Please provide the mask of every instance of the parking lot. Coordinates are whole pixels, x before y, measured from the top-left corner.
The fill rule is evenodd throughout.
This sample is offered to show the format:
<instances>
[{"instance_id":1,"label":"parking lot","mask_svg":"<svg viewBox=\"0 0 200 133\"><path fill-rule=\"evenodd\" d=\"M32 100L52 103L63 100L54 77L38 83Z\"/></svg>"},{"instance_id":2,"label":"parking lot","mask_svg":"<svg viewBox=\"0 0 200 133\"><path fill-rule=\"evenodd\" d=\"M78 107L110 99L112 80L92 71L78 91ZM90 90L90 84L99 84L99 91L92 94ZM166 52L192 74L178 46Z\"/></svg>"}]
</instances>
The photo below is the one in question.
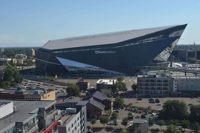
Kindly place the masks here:
<instances>
[{"instance_id":1,"label":"parking lot","mask_svg":"<svg viewBox=\"0 0 200 133\"><path fill-rule=\"evenodd\" d=\"M195 105L200 104L200 98L184 98L180 97L182 98L166 97L168 98L158 98L160 102L158 103L149 103L149 99L147 98L142 98L142 100L138 100L135 98L124 98L125 104L132 104L132 106L147 108L149 107L153 110L161 110L164 103L168 100L177 100L185 102L188 105Z\"/></svg>"}]
</instances>

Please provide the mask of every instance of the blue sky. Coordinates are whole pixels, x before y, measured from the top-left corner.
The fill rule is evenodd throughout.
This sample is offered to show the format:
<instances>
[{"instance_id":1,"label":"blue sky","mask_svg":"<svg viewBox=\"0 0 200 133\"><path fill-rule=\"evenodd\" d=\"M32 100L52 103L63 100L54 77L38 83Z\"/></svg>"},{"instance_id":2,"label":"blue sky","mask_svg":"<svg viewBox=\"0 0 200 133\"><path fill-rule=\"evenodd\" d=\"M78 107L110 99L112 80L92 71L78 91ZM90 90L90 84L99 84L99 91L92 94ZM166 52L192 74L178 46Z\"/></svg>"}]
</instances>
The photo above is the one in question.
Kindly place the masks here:
<instances>
[{"instance_id":1,"label":"blue sky","mask_svg":"<svg viewBox=\"0 0 200 133\"><path fill-rule=\"evenodd\" d=\"M41 46L49 40L90 34L110 32L134 29L153 27L188 23L188 26L180 40L179 43L186 44L195 42L200 44L200 0L0 0L0 47L10 46L14 47L19 46Z\"/></svg>"}]
</instances>

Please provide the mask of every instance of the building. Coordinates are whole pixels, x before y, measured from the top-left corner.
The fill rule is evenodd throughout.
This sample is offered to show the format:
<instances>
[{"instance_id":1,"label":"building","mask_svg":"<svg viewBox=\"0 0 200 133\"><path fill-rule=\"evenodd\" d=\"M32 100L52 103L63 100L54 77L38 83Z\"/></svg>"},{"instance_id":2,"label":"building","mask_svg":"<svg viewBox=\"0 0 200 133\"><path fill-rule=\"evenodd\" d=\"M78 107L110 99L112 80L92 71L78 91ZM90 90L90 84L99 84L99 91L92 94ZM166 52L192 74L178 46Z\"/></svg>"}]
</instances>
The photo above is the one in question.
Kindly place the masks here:
<instances>
[{"instance_id":1,"label":"building","mask_svg":"<svg viewBox=\"0 0 200 133\"><path fill-rule=\"evenodd\" d=\"M96 89L103 93L103 94L111 96L112 95L112 91L115 87L115 85L117 81L116 79L99 79L96 83Z\"/></svg>"},{"instance_id":2,"label":"building","mask_svg":"<svg viewBox=\"0 0 200 133\"><path fill-rule=\"evenodd\" d=\"M23 62L27 60L27 55L21 54L16 54L13 59L13 63L15 64L22 65L25 63Z\"/></svg>"},{"instance_id":3,"label":"building","mask_svg":"<svg viewBox=\"0 0 200 133\"><path fill-rule=\"evenodd\" d=\"M163 27L146 29L136 30L132 30L120 32L111 33L95 35L61 39L48 41L44 46L36 50L36 66L38 73L52 74L57 75L62 75L67 74L70 72L79 72L77 73L86 72L88 73L93 72L104 72L122 74L120 73L132 75L135 71L135 69L141 66L146 66L154 60L160 61L167 60L173 49L183 32L186 26L186 24L182 25L170 26Z\"/></svg>"},{"instance_id":4,"label":"building","mask_svg":"<svg viewBox=\"0 0 200 133\"><path fill-rule=\"evenodd\" d=\"M0 119L14 112L14 109L13 102L0 102Z\"/></svg>"},{"instance_id":5,"label":"building","mask_svg":"<svg viewBox=\"0 0 200 133\"><path fill-rule=\"evenodd\" d=\"M37 101L52 100L52 101L56 100L56 94L54 90L48 90L40 88L32 89L33 90L29 89L31 90L27 89L24 89L19 87L17 88L5 89L1 89L0 92L0 99L15 100L22 100L33 101Z\"/></svg>"},{"instance_id":6,"label":"building","mask_svg":"<svg viewBox=\"0 0 200 133\"><path fill-rule=\"evenodd\" d=\"M50 127L55 123L56 123L59 116L57 110L55 110L55 102L51 101L14 101L4 100L0 100L0 105L1 103L0 110L1 117L0 120L0 132L3 133L36 133L38 132L47 133L46 130L47 128L51 133L56 126Z\"/></svg>"},{"instance_id":7,"label":"building","mask_svg":"<svg viewBox=\"0 0 200 133\"><path fill-rule=\"evenodd\" d=\"M169 58L170 61L176 61L187 62L191 62L193 60L200 60L200 46L198 45L192 44L188 45L184 44L186 45L177 45L174 49L172 53Z\"/></svg>"},{"instance_id":8,"label":"building","mask_svg":"<svg viewBox=\"0 0 200 133\"><path fill-rule=\"evenodd\" d=\"M149 125L147 120L141 119L134 119L133 121L133 125L137 125L135 129L134 133L148 133L148 125Z\"/></svg>"},{"instance_id":9,"label":"building","mask_svg":"<svg viewBox=\"0 0 200 133\"><path fill-rule=\"evenodd\" d=\"M83 105L80 109L79 107L73 108L66 108L62 117L59 121L58 129L58 133L86 133L86 123L85 119L86 121L85 115L87 114L83 114L86 112L86 107L83 107Z\"/></svg>"},{"instance_id":10,"label":"building","mask_svg":"<svg viewBox=\"0 0 200 133\"><path fill-rule=\"evenodd\" d=\"M56 104L56 108L59 109L63 110L64 109L68 108L69 107L75 107L75 105L79 105L86 106L86 109L87 119L99 118L102 114L104 114L105 105L104 105L100 102L91 97L92 98L90 98L87 100L82 101L75 99L69 99L69 98L64 100L63 102Z\"/></svg>"},{"instance_id":11,"label":"building","mask_svg":"<svg viewBox=\"0 0 200 133\"><path fill-rule=\"evenodd\" d=\"M173 77L173 92L176 93L184 95L190 95L192 94L194 96L200 95L200 77L194 77L184 76L182 77Z\"/></svg>"},{"instance_id":12,"label":"building","mask_svg":"<svg viewBox=\"0 0 200 133\"><path fill-rule=\"evenodd\" d=\"M4 77L4 67L2 66L0 66L0 81L2 81Z\"/></svg>"},{"instance_id":13,"label":"building","mask_svg":"<svg viewBox=\"0 0 200 133\"><path fill-rule=\"evenodd\" d=\"M170 76L162 75L138 75L137 78L137 88L139 95L143 96L156 97L161 97L170 95L170 94L172 91L172 78Z\"/></svg>"},{"instance_id":14,"label":"building","mask_svg":"<svg viewBox=\"0 0 200 133\"><path fill-rule=\"evenodd\" d=\"M102 115L103 115L105 107L105 105L104 105L100 102L99 102L93 98L90 98L87 103L86 105L87 107L87 115L88 119L91 119L98 118Z\"/></svg>"},{"instance_id":15,"label":"building","mask_svg":"<svg viewBox=\"0 0 200 133\"><path fill-rule=\"evenodd\" d=\"M81 91L85 91L90 87L90 83L83 80L80 80L76 83L77 87L78 85Z\"/></svg>"},{"instance_id":16,"label":"building","mask_svg":"<svg viewBox=\"0 0 200 133\"><path fill-rule=\"evenodd\" d=\"M107 96L102 93L98 91L96 91L92 96L94 99L100 102L105 106L105 110L111 110L112 112L113 108L113 104L112 99L107 97Z\"/></svg>"},{"instance_id":17,"label":"building","mask_svg":"<svg viewBox=\"0 0 200 133\"><path fill-rule=\"evenodd\" d=\"M87 132L87 128L86 124L87 120L87 116L86 103L88 102L82 101L78 101L71 99L66 99L64 102L56 104L56 108L63 111L63 114L60 120L59 119L58 129L58 133L85 133Z\"/></svg>"}]
</instances>

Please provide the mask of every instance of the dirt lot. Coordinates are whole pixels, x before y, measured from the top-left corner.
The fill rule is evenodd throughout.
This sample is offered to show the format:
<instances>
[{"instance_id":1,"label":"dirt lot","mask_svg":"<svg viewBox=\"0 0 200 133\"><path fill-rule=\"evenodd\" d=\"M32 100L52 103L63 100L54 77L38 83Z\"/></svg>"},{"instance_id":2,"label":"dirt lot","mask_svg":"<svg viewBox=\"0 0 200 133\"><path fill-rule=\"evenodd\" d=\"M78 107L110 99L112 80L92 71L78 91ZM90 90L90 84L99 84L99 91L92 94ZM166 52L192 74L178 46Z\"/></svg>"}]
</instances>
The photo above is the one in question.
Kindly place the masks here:
<instances>
[{"instance_id":1,"label":"dirt lot","mask_svg":"<svg viewBox=\"0 0 200 133\"><path fill-rule=\"evenodd\" d=\"M170 98L159 98L160 102L159 104L157 103L149 103L148 98L144 98L140 101L134 98L125 98L124 101L125 99L125 104L133 103L132 104L132 105L138 107L142 107L146 108L150 106L152 108L150 109L157 110L161 110L162 108L163 103L164 103L168 100L177 100L185 102L187 105L191 104L195 105L200 104L200 98L174 98L168 97Z\"/></svg>"}]
</instances>

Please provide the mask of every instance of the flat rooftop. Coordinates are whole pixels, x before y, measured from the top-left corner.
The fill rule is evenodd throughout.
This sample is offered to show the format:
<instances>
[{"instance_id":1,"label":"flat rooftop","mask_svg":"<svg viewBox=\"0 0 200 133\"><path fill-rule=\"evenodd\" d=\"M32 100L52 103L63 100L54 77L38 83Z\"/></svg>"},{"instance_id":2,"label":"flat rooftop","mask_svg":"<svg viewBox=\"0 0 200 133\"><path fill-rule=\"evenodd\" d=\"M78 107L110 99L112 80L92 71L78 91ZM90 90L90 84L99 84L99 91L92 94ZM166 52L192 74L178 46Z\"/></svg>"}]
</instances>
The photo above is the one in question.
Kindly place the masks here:
<instances>
[{"instance_id":1,"label":"flat rooftop","mask_svg":"<svg viewBox=\"0 0 200 133\"><path fill-rule=\"evenodd\" d=\"M21 95L21 93L24 94L39 95L41 95L47 93L54 90L50 89L48 90L41 88L37 88L27 89L23 89L17 90L17 88L11 88L9 89L0 89L0 93L4 93L15 94L19 93L18 94L20 93Z\"/></svg>"},{"instance_id":2,"label":"flat rooftop","mask_svg":"<svg viewBox=\"0 0 200 133\"><path fill-rule=\"evenodd\" d=\"M61 119L60 119L63 122L63 124L66 124L74 118L74 116L76 116L77 113L74 114L70 114L70 115L66 114L63 117L61 117ZM64 127L65 125L63 125ZM61 126L62 126L62 125Z\"/></svg>"},{"instance_id":3,"label":"flat rooftop","mask_svg":"<svg viewBox=\"0 0 200 133\"><path fill-rule=\"evenodd\" d=\"M118 81L115 79L100 79L95 83L100 84L112 85L114 84Z\"/></svg>"},{"instance_id":4,"label":"flat rooftop","mask_svg":"<svg viewBox=\"0 0 200 133\"><path fill-rule=\"evenodd\" d=\"M16 106L16 111L13 113L1 119L0 120L0 131L7 128L12 125L15 125L15 122L25 122L36 115L37 115L37 112L39 108L45 108L45 109L53 105L54 103L54 101L12 101L14 105L15 108ZM1 100L0 98L0 103L3 102L1 103L11 102L11 100Z\"/></svg>"}]
</instances>

